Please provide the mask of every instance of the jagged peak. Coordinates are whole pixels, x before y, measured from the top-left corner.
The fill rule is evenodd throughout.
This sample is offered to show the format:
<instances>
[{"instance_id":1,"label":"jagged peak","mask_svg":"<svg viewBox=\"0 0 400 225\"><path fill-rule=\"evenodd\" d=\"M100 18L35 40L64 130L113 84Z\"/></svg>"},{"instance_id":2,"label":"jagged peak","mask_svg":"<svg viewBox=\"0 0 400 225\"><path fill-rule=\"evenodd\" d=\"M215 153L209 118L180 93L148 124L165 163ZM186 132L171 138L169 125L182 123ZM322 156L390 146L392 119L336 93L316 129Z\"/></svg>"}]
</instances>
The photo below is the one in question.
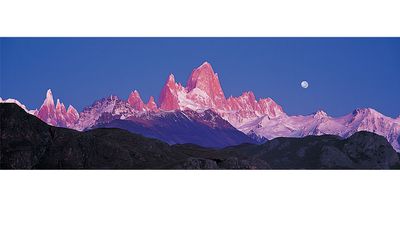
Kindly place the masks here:
<instances>
[{"instance_id":1,"label":"jagged peak","mask_svg":"<svg viewBox=\"0 0 400 225\"><path fill-rule=\"evenodd\" d=\"M362 114L373 115L383 115L374 109L372 108L359 108L355 110L354 109L353 114L356 115Z\"/></svg>"},{"instance_id":2,"label":"jagged peak","mask_svg":"<svg viewBox=\"0 0 400 225\"><path fill-rule=\"evenodd\" d=\"M200 74L211 75L216 75L216 73L214 73L214 71L211 65L211 64L206 61L198 67L194 69L193 70L192 75L196 72L204 72L205 70L205 73L199 73L200 76Z\"/></svg>"},{"instance_id":3,"label":"jagged peak","mask_svg":"<svg viewBox=\"0 0 400 225\"><path fill-rule=\"evenodd\" d=\"M316 111L313 115L314 117L315 118L323 118L328 117L328 115L325 111L321 110Z\"/></svg>"},{"instance_id":4,"label":"jagged peak","mask_svg":"<svg viewBox=\"0 0 400 225\"><path fill-rule=\"evenodd\" d=\"M208 61L204 61L201 65L202 66L211 66L209 62Z\"/></svg>"},{"instance_id":5,"label":"jagged peak","mask_svg":"<svg viewBox=\"0 0 400 225\"><path fill-rule=\"evenodd\" d=\"M225 99L224 93L220 83L218 77L214 72L211 66L207 61L200 66L199 67L194 69L188 79L187 82L186 88L188 92L189 92L197 88L205 92L209 97L218 99Z\"/></svg>"},{"instance_id":6,"label":"jagged peak","mask_svg":"<svg viewBox=\"0 0 400 225\"><path fill-rule=\"evenodd\" d=\"M61 103L59 99L57 99L56 110L57 113L65 113L66 111L66 109L64 103Z\"/></svg>"},{"instance_id":7,"label":"jagged peak","mask_svg":"<svg viewBox=\"0 0 400 225\"><path fill-rule=\"evenodd\" d=\"M46 93L46 98L44 102L45 105L54 105L54 101L53 96L51 89L48 89Z\"/></svg>"},{"instance_id":8,"label":"jagged peak","mask_svg":"<svg viewBox=\"0 0 400 225\"><path fill-rule=\"evenodd\" d=\"M153 96L150 96L148 103L146 105L149 110L155 110L157 109L157 105L155 101Z\"/></svg>"},{"instance_id":9,"label":"jagged peak","mask_svg":"<svg viewBox=\"0 0 400 225\"><path fill-rule=\"evenodd\" d=\"M77 110L71 105L69 105L67 110L68 112L72 111L76 111L77 113Z\"/></svg>"},{"instance_id":10,"label":"jagged peak","mask_svg":"<svg viewBox=\"0 0 400 225\"><path fill-rule=\"evenodd\" d=\"M46 93L46 98L53 98L52 90L50 89L48 89Z\"/></svg>"},{"instance_id":11,"label":"jagged peak","mask_svg":"<svg viewBox=\"0 0 400 225\"><path fill-rule=\"evenodd\" d=\"M119 97L116 95L111 94L109 97L101 99L100 101L105 100L119 100Z\"/></svg>"},{"instance_id":12,"label":"jagged peak","mask_svg":"<svg viewBox=\"0 0 400 225\"><path fill-rule=\"evenodd\" d=\"M134 98L136 98L141 99L140 94L136 89L133 91L132 91L129 97L129 99Z\"/></svg>"},{"instance_id":13,"label":"jagged peak","mask_svg":"<svg viewBox=\"0 0 400 225\"><path fill-rule=\"evenodd\" d=\"M167 87L170 89L181 88L182 86L181 84L176 82L174 74L171 73L168 77L165 83L164 88Z\"/></svg>"},{"instance_id":14,"label":"jagged peak","mask_svg":"<svg viewBox=\"0 0 400 225\"><path fill-rule=\"evenodd\" d=\"M62 112L63 108L65 111L65 105L62 103L61 103L59 99L57 99L56 108L57 110L61 110Z\"/></svg>"},{"instance_id":15,"label":"jagged peak","mask_svg":"<svg viewBox=\"0 0 400 225\"><path fill-rule=\"evenodd\" d=\"M173 73L170 73L167 80L167 83L171 82L175 83L175 77Z\"/></svg>"},{"instance_id":16,"label":"jagged peak","mask_svg":"<svg viewBox=\"0 0 400 225\"><path fill-rule=\"evenodd\" d=\"M128 103L132 106L138 110L143 110L144 108L144 104L142 100L138 91L137 90L133 90L135 91L132 91L128 99Z\"/></svg>"},{"instance_id":17,"label":"jagged peak","mask_svg":"<svg viewBox=\"0 0 400 225\"><path fill-rule=\"evenodd\" d=\"M253 92L251 91L246 91L242 93L242 96L245 97L254 98L255 100L255 96Z\"/></svg>"},{"instance_id":18,"label":"jagged peak","mask_svg":"<svg viewBox=\"0 0 400 225\"><path fill-rule=\"evenodd\" d=\"M261 98L259 99L259 103L263 103L270 104L268 103L277 104L272 98L268 97L266 98Z\"/></svg>"},{"instance_id":19,"label":"jagged peak","mask_svg":"<svg viewBox=\"0 0 400 225\"><path fill-rule=\"evenodd\" d=\"M155 104L155 100L153 96L150 96L148 103L154 102Z\"/></svg>"},{"instance_id":20,"label":"jagged peak","mask_svg":"<svg viewBox=\"0 0 400 225\"><path fill-rule=\"evenodd\" d=\"M207 70L213 70L212 66L209 62L205 61L200 65L200 66L195 69L196 70L202 70L206 69Z\"/></svg>"},{"instance_id":21,"label":"jagged peak","mask_svg":"<svg viewBox=\"0 0 400 225\"><path fill-rule=\"evenodd\" d=\"M67 110L67 114L75 116L77 119L79 118L79 114L77 110L71 105L69 105Z\"/></svg>"}]
</instances>

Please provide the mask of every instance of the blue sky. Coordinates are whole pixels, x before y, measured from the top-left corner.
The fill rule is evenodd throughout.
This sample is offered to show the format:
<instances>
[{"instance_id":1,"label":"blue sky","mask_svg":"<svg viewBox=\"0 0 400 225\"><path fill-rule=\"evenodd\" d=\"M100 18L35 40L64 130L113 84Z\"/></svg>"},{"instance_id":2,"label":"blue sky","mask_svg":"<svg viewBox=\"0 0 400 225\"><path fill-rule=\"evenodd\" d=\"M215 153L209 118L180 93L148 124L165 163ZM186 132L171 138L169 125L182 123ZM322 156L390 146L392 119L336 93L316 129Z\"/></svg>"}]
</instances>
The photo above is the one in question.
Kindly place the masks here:
<instances>
[{"instance_id":1,"label":"blue sky","mask_svg":"<svg viewBox=\"0 0 400 225\"><path fill-rule=\"evenodd\" d=\"M66 105L71 104L79 110L91 104L96 100L114 94L126 99L133 89L138 89L145 102L152 94L157 99L169 73L174 73L176 80L184 84L193 69L208 60L218 74L226 96L236 96L247 90L252 90L257 97L272 97L289 114L309 114L321 108L334 117L349 113L356 108L371 107L391 117L397 117L400 113L400 38L0 38L0 97L5 98L17 98L30 109L40 107L45 97L47 88L51 88L55 98L60 98ZM306 79L310 85L308 89L302 89L299 83Z\"/></svg>"}]
</instances>

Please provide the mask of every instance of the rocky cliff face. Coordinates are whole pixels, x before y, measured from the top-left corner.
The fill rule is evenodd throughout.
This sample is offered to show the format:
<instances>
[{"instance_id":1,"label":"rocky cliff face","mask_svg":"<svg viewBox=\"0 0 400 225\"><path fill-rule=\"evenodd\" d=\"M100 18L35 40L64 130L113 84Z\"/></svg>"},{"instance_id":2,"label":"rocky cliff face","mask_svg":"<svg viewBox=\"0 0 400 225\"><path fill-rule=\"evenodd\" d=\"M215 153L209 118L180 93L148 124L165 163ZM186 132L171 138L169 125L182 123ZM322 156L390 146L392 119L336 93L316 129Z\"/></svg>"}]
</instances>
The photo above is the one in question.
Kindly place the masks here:
<instances>
[{"instance_id":1,"label":"rocky cliff face","mask_svg":"<svg viewBox=\"0 0 400 225\"><path fill-rule=\"evenodd\" d=\"M212 65L205 61L202 65L194 69L188 79L186 87L182 86L180 83L176 83L174 76L170 74L160 94L159 102L161 110L202 110L211 109L229 122L235 127L237 127L245 123L262 116L266 116L274 118L285 114L279 105L269 98L256 100L254 93L250 91L244 93L238 97L232 97L226 98L220 83L218 75L213 71Z\"/></svg>"}]
</instances>

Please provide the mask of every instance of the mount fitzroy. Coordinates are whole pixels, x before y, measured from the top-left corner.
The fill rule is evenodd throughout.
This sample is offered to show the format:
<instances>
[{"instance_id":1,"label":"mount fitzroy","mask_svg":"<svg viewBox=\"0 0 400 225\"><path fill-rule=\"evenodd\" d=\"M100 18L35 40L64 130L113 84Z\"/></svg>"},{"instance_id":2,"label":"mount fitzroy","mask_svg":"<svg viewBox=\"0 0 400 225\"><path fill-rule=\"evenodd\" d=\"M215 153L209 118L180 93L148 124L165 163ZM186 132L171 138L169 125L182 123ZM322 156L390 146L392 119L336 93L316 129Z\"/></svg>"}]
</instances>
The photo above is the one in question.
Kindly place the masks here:
<instances>
[{"instance_id":1,"label":"mount fitzroy","mask_svg":"<svg viewBox=\"0 0 400 225\"><path fill-rule=\"evenodd\" d=\"M347 115L336 118L328 116L325 112L319 111L310 115L289 116L283 111L282 107L270 98L262 98L257 100L252 91L245 92L240 96L226 98L217 76L209 63L205 62L200 66L193 70L185 86L176 82L173 74L169 75L160 95L158 105L152 96L147 103L143 102L138 91L133 91L126 100L113 96L99 100L79 113L73 106L66 107L59 100L54 104L52 92L48 89L44 104L37 110L29 110L17 100L13 99L0 100L0 102L9 102L16 103L27 112L38 117L43 121L50 125L69 128L82 131L102 127L123 129L149 137L159 139L171 144L191 143L207 147L223 147L245 143L255 143L280 137L302 137L312 135L332 134L346 138L359 131L369 131L385 137L396 151L400 151L400 117L395 119L385 116L371 108L358 109Z\"/></svg>"}]
</instances>

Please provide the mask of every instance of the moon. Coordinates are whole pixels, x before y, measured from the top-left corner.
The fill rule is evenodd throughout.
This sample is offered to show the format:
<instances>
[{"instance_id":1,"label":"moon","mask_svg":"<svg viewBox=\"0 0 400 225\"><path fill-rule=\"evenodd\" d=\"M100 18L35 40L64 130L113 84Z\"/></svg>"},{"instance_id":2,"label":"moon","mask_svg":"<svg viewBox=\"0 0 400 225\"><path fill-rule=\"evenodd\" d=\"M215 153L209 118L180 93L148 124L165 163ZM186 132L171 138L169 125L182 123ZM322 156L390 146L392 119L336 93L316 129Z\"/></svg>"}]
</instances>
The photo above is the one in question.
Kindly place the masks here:
<instances>
[{"instance_id":1,"label":"moon","mask_svg":"<svg viewBox=\"0 0 400 225\"><path fill-rule=\"evenodd\" d=\"M307 81L302 81L301 83L301 87L305 89L307 89L309 85Z\"/></svg>"}]
</instances>

